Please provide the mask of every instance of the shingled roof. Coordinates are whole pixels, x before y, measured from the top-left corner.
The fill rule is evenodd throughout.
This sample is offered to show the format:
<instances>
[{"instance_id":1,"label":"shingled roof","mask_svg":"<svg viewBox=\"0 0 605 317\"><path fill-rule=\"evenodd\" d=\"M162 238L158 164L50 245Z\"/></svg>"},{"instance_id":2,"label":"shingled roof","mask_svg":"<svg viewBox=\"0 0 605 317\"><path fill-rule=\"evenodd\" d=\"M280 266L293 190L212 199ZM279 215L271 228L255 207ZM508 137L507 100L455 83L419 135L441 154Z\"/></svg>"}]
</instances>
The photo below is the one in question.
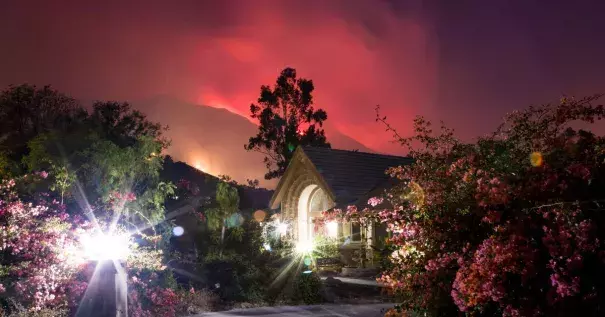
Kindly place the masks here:
<instances>
[{"instance_id":1,"label":"shingled roof","mask_svg":"<svg viewBox=\"0 0 605 317\"><path fill-rule=\"evenodd\" d=\"M333 149L321 147L303 147L302 150L314 165L334 194L337 203L347 203L363 197L368 193L388 181L390 177L384 173L390 167L411 164L413 159L406 157L351 151Z\"/></svg>"}]
</instances>

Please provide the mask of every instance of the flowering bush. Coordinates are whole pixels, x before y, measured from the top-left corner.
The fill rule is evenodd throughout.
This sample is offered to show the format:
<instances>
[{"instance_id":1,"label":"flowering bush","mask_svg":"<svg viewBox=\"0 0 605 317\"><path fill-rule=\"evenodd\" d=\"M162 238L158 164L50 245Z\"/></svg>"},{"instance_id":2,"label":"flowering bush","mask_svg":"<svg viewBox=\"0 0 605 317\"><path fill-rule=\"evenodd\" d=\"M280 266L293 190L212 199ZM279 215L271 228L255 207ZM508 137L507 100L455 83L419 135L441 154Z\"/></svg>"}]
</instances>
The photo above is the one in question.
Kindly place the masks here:
<instances>
[{"instance_id":1,"label":"flowering bush","mask_svg":"<svg viewBox=\"0 0 605 317\"><path fill-rule=\"evenodd\" d=\"M81 245L81 236L94 234L97 225L104 231L107 226L99 219L94 225L78 216L69 216L60 203L54 200L47 201L48 195L42 194L40 198L26 197L30 202L23 201L18 193L17 188L21 183L31 181L33 177L27 176L17 180L5 180L0 183L0 304L8 307L11 314L50 316L53 311L62 314L78 307L92 277L95 269L94 262L89 262ZM157 245L162 236L156 235L149 235L139 232L130 238L138 243L130 242L130 254L125 264L129 277L129 304L132 316L177 316L178 305L183 305L182 301L190 299L193 295L183 296L183 291L176 291L176 285L167 285L160 280L158 273L166 275L166 266L162 264L163 252ZM113 193L111 197L111 205L121 206L136 199L133 194ZM122 233L123 229L119 226L115 230Z\"/></svg>"},{"instance_id":2,"label":"flowering bush","mask_svg":"<svg viewBox=\"0 0 605 317\"><path fill-rule=\"evenodd\" d=\"M29 307L33 310L39 310L48 305L63 307L68 306L70 296L79 296L83 290L73 278L82 264L78 257L78 234L89 228L88 223L77 218L68 220L69 216L63 211L61 206L55 200L49 203L42 201L38 204L22 202L18 197L15 190L16 180L4 180L0 185L0 297L9 296L16 296Z\"/></svg>"},{"instance_id":3,"label":"flowering bush","mask_svg":"<svg viewBox=\"0 0 605 317\"><path fill-rule=\"evenodd\" d=\"M416 136L402 139L388 124L385 117L378 117L408 150L415 161L414 165L391 168L390 175L401 181L386 197L394 208L378 211L378 218L387 224L392 236L389 241L395 250L390 257L392 266L379 279L401 298L404 309L438 315L454 315L464 312L477 316L499 315L510 316L525 316L602 315L605 290L605 206L605 138L569 127L579 121L591 123L605 116L604 106L592 104L597 97L579 100L563 99L559 105L536 107L510 114L496 132L469 144L461 143L449 129L442 127L440 132L433 132L430 123L421 118L415 120Z\"/></svg>"}]
</instances>

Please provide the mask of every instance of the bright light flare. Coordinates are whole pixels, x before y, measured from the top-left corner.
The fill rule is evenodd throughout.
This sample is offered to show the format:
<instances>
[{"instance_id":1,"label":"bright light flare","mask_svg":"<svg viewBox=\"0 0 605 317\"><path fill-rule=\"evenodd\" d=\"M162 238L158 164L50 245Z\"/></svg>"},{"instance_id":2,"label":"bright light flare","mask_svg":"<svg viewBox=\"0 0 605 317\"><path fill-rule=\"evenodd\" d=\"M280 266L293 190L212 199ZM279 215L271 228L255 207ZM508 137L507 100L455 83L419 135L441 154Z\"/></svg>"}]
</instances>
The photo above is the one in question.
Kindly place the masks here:
<instances>
[{"instance_id":1,"label":"bright light flare","mask_svg":"<svg viewBox=\"0 0 605 317\"><path fill-rule=\"evenodd\" d=\"M89 260L97 261L106 260L122 260L127 258L130 252L129 243L129 236L125 235L112 235L98 234L96 235L82 235L80 238L84 251L84 257Z\"/></svg>"},{"instance_id":2,"label":"bright light flare","mask_svg":"<svg viewBox=\"0 0 605 317\"><path fill-rule=\"evenodd\" d=\"M336 221L331 221L326 224L326 225L329 237L336 238L338 235L338 223L334 222Z\"/></svg>"},{"instance_id":3,"label":"bright light flare","mask_svg":"<svg viewBox=\"0 0 605 317\"><path fill-rule=\"evenodd\" d=\"M282 236L287 234L288 228L288 224L284 223L280 223L278 226L278 231Z\"/></svg>"},{"instance_id":4,"label":"bright light flare","mask_svg":"<svg viewBox=\"0 0 605 317\"><path fill-rule=\"evenodd\" d=\"M178 237L183 235L184 233L184 228L180 226L177 226L173 228L173 235Z\"/></svg>"},{"instance_id":5,"label":"bright light flare","mask_svg":"<svg viewBox=\"0 0 605 317\"><path fill-rule=\"evenodd\" d=\"M312 252L314 247L312 242L310 241L299 241L296 246L296 251L301 254L306 254Z\"/></svg>"}]
</instances>

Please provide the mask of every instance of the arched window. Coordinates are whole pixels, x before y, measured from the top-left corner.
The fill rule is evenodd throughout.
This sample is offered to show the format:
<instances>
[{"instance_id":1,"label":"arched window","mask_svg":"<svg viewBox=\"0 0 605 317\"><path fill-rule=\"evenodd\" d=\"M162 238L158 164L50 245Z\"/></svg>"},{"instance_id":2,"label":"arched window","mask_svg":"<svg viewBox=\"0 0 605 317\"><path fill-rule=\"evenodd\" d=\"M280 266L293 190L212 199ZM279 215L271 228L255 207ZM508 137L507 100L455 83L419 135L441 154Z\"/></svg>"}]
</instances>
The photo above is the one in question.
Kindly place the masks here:
<instances>
[{"instance_id":1,"label":"arched window","mask_svg":"<svg viewBox=\"0 0 605 317\"><path fill-rule=\"evenodd\" d=\"M310 200L309 203L309 212L312 213L319 213L328 210L330 207L329 200L326 193L325 192L322 188L318 187L312 192Z\"/></svg>"}]
</instances>

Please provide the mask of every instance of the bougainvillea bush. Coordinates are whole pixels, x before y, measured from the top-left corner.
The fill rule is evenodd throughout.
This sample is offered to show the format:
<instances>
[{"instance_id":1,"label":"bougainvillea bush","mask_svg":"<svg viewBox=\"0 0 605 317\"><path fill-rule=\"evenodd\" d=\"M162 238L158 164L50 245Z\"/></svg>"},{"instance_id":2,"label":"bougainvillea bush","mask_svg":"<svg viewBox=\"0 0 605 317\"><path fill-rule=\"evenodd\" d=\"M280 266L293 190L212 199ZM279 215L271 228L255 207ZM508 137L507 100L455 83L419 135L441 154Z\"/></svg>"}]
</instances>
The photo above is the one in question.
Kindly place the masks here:
<instances>
[{"instance_id":1,"label":"bougainvillea bush","mask_svg":"<svg viewBox=\"0 0 605 317\"><path fill-rule=\"evenodd\" d=\"M533 107L507 115L504 122L496 131L469 144L459 141L451 130L443 127L434 132L430 123L422 118L415 119L415 136L402 139L379 114L377 120L383 122L402 144L408 147L415 164L390 169L391 175L401 181L386 197L395 207L376 211L381 221L386 222L391 233L390 243L396 248L390 257L392 266L379 279L401 298L401 311L423 312L435 316L469 315L482 316L605 316L605 163L605 138L581 129L603 118L605 111L602 105L594 105L599 96L582 99L563 99L559 104Z\"/></svg>"},{"instance_id":2,"label":"bougainvillea bush","mask_svg":"<svg viewBox=\"0 0 605 317\"><path fill-rule=\"evenodd\" d=\"M69 216L64 212L57 201L47 202L41 198L37 203L25 202L19 199L15 189L16 181L12 179L0 182L0 298L17 297L21 305L35 311L50 306L63 308L68 306L70 297L78 297L87 286L74 279L81 265L74 255L77 249L77 237L78 233L88 229L88 223L79 218L68 221ZM76 224L79 229L75 229Z\"/></svg>"},{"instance_id":3,"label":"bougainvillea bush","mask_svg":"<svg viewBox=\"0 0 605 317\"><path fill-rule=\"evenodd\" d=\"M0 314L58 316L74 314L82 302L86 290L94 275L95 263L87 258L82 246L82 236L94 234L97 230L108 231L102 216L94 222L85 217L66 214L64 206L43 191L34 195L23 194L23 188L28 188L47 177L47 173L42 172L0 182ZM128 272L129 308L131 316L177 316L187 313L199 313L212 305L216 299L205 291L179 287L174 280L170 281L171 273L163 263L163 254L158 245L162 237L148 230L149 234L135 232L129 240L130 254L123 265ZM124 208L125 204L137 200L131 193L112 193L110 203L90 209ZM116 231L124 231L119 224Z\"/></svg>"}]
</instances>

